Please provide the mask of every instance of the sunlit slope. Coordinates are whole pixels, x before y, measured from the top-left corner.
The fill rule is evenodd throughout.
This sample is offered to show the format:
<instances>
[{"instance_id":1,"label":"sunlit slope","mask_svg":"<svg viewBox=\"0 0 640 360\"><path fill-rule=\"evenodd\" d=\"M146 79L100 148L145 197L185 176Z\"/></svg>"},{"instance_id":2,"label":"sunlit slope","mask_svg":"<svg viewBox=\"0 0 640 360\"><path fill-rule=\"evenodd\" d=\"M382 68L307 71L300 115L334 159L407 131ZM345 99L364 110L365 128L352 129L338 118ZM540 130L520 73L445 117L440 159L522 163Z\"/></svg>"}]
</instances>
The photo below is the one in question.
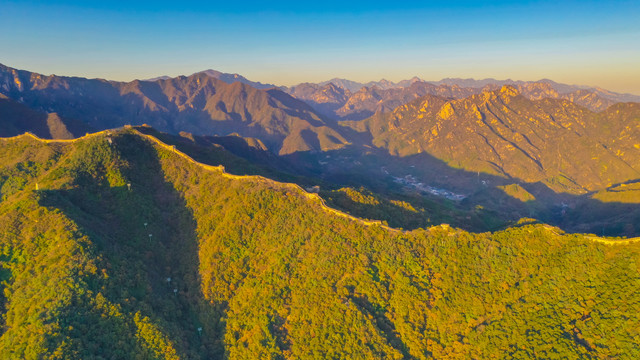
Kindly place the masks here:
<instances>
[{"instance_id":1,"label":"sunlit slope","mask_svg":"<svg viewBox=\"0 0 640 360\"><path fill-rule=\"evenodd\" d=\"M555 99L529 100L510 86L504 86L499 90L481 93L464 99L448 101L434 96L429 96L397 108L393 112L376 115L362 122L344 122L349 126L371 136L373 145L388 150L390 154L402 157L425 153L444 161L450 166L473 172L487 173L528 182L541 182L556 191L578 194L603 189L614 184L640 178L640 144L637 139L640 132L640 112L636 103L617 104L600 113L595 113L568 101Z\"/></svg>"},{"instance_id":2,"label":"sunlit slope","mask_svg":"<svg viewBox=\"0 0 640 360\"><path fill-rule=\"evenodd\" d=\"M434 83L414 78L396 84L385 82L362 84L357 84L341 79L335 79L318 84L303 83L285 90L291 95L306 102L320 112L328 116L343 120L361 120L378 113L387 112L425 95L432 95L448 99L462 99L481 92L498 90L504 85L511 85L528 100L559 99L567 100L595 112L603 111L614 104L622 102L639 102L640 97L628 94L620 94L598 88L587 88L556 83L550 80L530 81L502 81L491 79L477 81L470 79L450 79Z\"/></svg>"},{"instance_id":3,"label":"sunlit slope","mask_svg":"<svg viewBox=\"0 0 640 360\"><path fill-rule=\"evenodd\" d=\"M253 359L370 358L639 358L640 300L639 243L603 243L578 235L559 235L557 230L540 225L528 225L494 233L473 234L441 226L405 233L354 219L326 208L319 199L295 187L261 178L225 175L220 168L199 165L168 146L130 130L91 136L72 142L42 142L27 136L0 140L1 161L0 243L2 248L3 325L0 348L1 358L203 358Z\"/></svg>"}]
</instances>

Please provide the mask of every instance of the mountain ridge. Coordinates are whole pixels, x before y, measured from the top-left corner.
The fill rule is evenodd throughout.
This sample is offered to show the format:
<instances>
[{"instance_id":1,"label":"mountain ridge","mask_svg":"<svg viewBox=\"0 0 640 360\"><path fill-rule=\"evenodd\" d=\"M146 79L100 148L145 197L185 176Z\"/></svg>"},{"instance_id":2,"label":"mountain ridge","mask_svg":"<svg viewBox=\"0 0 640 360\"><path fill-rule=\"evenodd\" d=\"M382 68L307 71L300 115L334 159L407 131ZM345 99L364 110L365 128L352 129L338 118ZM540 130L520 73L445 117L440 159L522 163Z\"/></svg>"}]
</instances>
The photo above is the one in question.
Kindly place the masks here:
<instances>
[{"instance_id":1,"label":"mountain ridge","mask_svg":"<svg viewBox=\"0 0 640 360\"><path fill-rule=\"evenodd\" d=\"M381 358L404 359L498 357L508 354L518 358L550 357L593 358L634 356L640 351L632 333L638 329L638 273L630 270L640 257L638 243L603 244L581 235L566 235L557 229L526 222L499 232L474 234L444 226L406 232L391 232L376 225L368 226L321 210L318 204L292 188L245 178L240 181L200 167L158 143L125 130L76 140L40 142L24 137L0 141L4 154L0 169L4 201L0 202L0 235L3 332L0 336L0 356L10 358L26 358L38 356L182 359L252 359L257 355L274 358ZM26 179L20 185L4 179L9 172Z\"/></svg>"},{"instance_id":2,"label":"mountain ridge","mask_svg":"<svg viewBox=\"0 0 640 360\"><path fill-rule=\"evenodd\" d=\"M549 153L544 161L541 151L547 146L570 146L564 150L558 150L558 154L574 154L580 158L579 144L590 137L598 142L606 139L597 136L599 131L592 129L598 116L565 100L553 99L529 100L519 93L515 87L506 85L499 90L473 95L467 98L449 101L432 96L419 99L408 105L402 106L389 113L383 113L366 120L366 125L353 122L348 123L361 131L369 128L375 145L387 147L390 152L406 155L425 151L457 164L462 164L466 161L477 164L466 169L510 176L532 182L541 180L550 176L534 175L543 169L558 169L558 166L542 165L540 161L554 163L558 155ZM624 161L614 156L600 145L602 154L595 156L612 167L619 166L623 178L627 180L638 177L638 167L634 170ZM565 161L568 167L563 171L574 179L581 178L585 169L568 170L571 165L584 163L577 159ZM574 140L567 139L550 143L549 136L557 137L561 131ZM610 178L597 185L578 181L592 190L612 182ZM619 152L634 151L635 144L626 144ZM529 162L525 169L511 171L506 169L511 166L519 166ZM465 138L465 146L451 142L459 138ZM478 164L474 157L485 160L488 167ZM513 160L518 152L522 155L521 163ZM477 145L477 152L464 150ZM399 138L385 138L396 132ZM638 132L640 128L637 123L633 131ZM479 138L477 144L470 139ZM586 146L582 151L591 152ZM610 116L605 112L599 116ZM614 146L609 139L608 146ZM618 125L623 128L628 125Z\"/></svg>"},{"instance_id":3,"label":"mountain ridge","mask_svg":"<svg viewBox=\"0 0 640 360\"><path fill-rule=\"evenodd\" d=\"M255 182L259 182L280 187L293 189L303 197L313 202L317 202L322 210L334 215L353 221L366 226L376 226L394 232L402 231L402 230L390 227L377 220L368 220L351 215L327 205L326 201L315 192L311 192L305 189L298 184L274 180L270 178L260 175L237 175L227 172L223 165L211 165L197 161L192 157L176 148L176 146L165 143L152 134L144 133L129 125L119 129L110 129L92 133L88 133L81 137L65 139L50 139L42 138L30 132L26 132L22 134L9 137L0 137L0 139L10 141L15 140L19 140L26 137L47 144L81 142L92 138L109 136L117 133L123 130L128 130L134 134L147 139L164 149L205 170L218 173L225 178L237 180L246 180Z\"/></svg>"},{"instance_id":4,"label":"mountain ridge","mask_svg":"<svg viewBox=\"0 0 640 360\"><path fill-rule=\"evenodd\" d=\"M409 87L396 89L364 88L353 94L333 84L322 86L306 84L295 90L315 102L308 104L277 89L260 90L239 82L229 84L203 73L153 82L137 81L123 83L42 75L5 68L0 73L0 91L11 106L0 108L0 120L9 135L28 130L45 137L74 137L84 132L69 126L75 121L97 130L146 123L161 131L185 137L238 135L244 139L210 137L196 140L205 146L222 146L247 161L315 179L334 187L321 190L334 205L356 208L361 215L383 218L401 226L415 227L427 220L428 209L437 209L434 218L461 223L465 213L469 214L468 229L495 229L522 216L536 217L574 231L592 231L591 223L615 227L611 234L636 234L636 227L626 225L637 213L625 205L617 208L597 203L597 199L617 200L624 196L635 199L633 188L620 185L636 181L640 167L638 120L640 112L638 103L609 104L588 94L576 94L579 98L566 98L547 83L539 83L475 89L415 81ZM37 123L19 122L20 116L11 116L12 105L39 119ZM359 116L356 121L335 121L331 115L347 110ZM596 112L579 105L583 96L608 109ZM388 210L406 211L404 217L383 215L376 201ZM383 200L367 200L367 189L357 190L362 186L380 194ZM592 211L569 211L559 208L566 205L572 209L589 205ZM589 214L604 214L603 220L593 220ZM490 210L474 211L476 204ZM408 202L410 206L397 202L398 197Z\"/></svg>"},{"instance_id":5,"label":"mountain ridge","mask_svg":"<svg viewBox=\"0 0 640 360\"><path fill-rule=\"evenodd\" d=\"M428 94L441 96L448 98L460 99L482 92L496 90L505 85L515 86L519 92L532 100L546 98L567 99L596 112L603 111L611 105L622 102L640 102L640 96L629 94L621 94L597 88L561 84L545 79L537 81L521 81L486 79L482 80L464 79L447 79L436 82L425 81L416 78L404 82L403 86L381 86L364 84L356 90L329 82L324 82L316 84L305 83L285 89L288 93L306 102L324 114L342 120L361 120L371 116L376 113L389 111L414 99ZM344 89L340 96L321 100L326 92L327 86L332 86Z\"/></svg>"},{"instance_id":6,"label":"mountain ridge","mask_svg":"<svg viewBox=\"0 0 640 360\"><path fill-rule=\"evenodd\" d=\"M200 74L205 74L212 77L223 81L229 84L236 82L240 82L251 86L257 89L264 89L277 88L278 86L271 84L264 84L260 82L256 82L249 80L240 74L234 73L233 74L221 72L213 69L206 69L208 70L199 71L194 73L188 76ZM140 80L143 81L155 82L159 80L168 80L174 78L174 77L166 75L156 77L147 79Z\"/></svg>"},{"instance_id":7,"label":"mountain ridge","mask_svg":"<svg viewBox=\"0 0 640 360\"><path fill-rule=\"evenodd\" d=\"M152 82L136 80L128 83L91 79L47 76L0 66L0 92L7 96L39 111L59 113L62 117L84 122L88 126L98 130L132 124L147 123L161 130L172 132L187 131L198 134L214 134L225 135L236 132L244 136L261 138L274 153L289 153L299 151L316 151L343 146L347 142L336 130L334 125L306 104L275 88L261 90L240 82L228 83L203 73Z\"/></svg>"}]
</instances>

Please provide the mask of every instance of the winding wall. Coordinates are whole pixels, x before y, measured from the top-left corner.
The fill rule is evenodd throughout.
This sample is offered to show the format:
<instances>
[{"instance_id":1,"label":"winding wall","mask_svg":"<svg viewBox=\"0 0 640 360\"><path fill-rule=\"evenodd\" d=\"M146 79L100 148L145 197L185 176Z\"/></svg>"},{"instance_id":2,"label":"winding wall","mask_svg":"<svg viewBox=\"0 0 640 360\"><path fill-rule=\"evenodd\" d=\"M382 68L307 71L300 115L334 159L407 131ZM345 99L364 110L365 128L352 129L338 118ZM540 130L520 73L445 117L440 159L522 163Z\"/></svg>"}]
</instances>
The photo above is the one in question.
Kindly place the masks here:
<instances>
[{"instance_id":1,"label":"winding wall","mask_svg":"<svg viewBox=\"0 0 640 360\"><path fill-rule=\"evenodd\" d=\"M263 182L276 187L287 187L302 196L317 203L323 210L346 219L357 222L366 226L378 226L392 232L401 232L401 230L393 228L383 225L381 221L371 220L367 220L355 217L339 210L327 206L324 200L317 194L308 192L299 185L292 183L279 182L257 175L236 175L227 173L222 165L214 166L198 162L188 155L179 150L173 145L168 145L152 135L145 134L134 128L129 129L136 134L149 140L159 146L208 171L213 171L218 173L227 178L238 180L247 180ZM82 137L74 139L42 139L33 134L28 132L24 134L8 138L4 138L5 140L18 139L22 137L27 136L44 143L71 143L75 141L98 136L111 134L112 130L106 130L89 134ZM583 238L609 245L625 245L640 242L640 237L624 239L608 239L602 237L587 235ZM546 229L559 236L561 235L555 228L549 225L543 225Z\"/></svg>"}]
</instances>

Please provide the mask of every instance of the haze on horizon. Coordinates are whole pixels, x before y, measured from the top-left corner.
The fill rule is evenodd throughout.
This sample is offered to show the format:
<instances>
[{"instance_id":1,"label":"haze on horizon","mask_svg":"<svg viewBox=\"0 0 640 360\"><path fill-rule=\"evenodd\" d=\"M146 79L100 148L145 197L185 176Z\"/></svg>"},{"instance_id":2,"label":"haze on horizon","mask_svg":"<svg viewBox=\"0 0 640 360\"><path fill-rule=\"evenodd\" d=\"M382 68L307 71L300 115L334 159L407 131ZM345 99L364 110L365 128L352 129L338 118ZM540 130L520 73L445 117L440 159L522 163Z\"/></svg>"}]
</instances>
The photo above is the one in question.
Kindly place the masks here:
<instances>
[{"instance_id":1,"label":"haze on horizon","mask_svg":"<svg viewBox=\"0 0 640 360\"><path fill-rule=\"evenodd\" d=\"M487 2L461 1L453 3L436 1L383 4L360 1L345 3L332 0L310 5L305 2L288 1L272 2L266 5L258 1L201 4L195 1L130 1L126 3L66 0L40 1L0 1L0 46L4 50L0 56L1 64L38 73L101 78L126 81L166 75L185 75L211 68L228 73L238 73L254 81L284 85L322 81L337 77L363 82L385 78L394 82L416 76L426 80L438 80L449 77L527 80L551 79L563 83L596 86L619 92L640 94L640 7L640 3L633 1L565 1L560 4L550 1L497 1Z\"/></svg>"}]
</instances>

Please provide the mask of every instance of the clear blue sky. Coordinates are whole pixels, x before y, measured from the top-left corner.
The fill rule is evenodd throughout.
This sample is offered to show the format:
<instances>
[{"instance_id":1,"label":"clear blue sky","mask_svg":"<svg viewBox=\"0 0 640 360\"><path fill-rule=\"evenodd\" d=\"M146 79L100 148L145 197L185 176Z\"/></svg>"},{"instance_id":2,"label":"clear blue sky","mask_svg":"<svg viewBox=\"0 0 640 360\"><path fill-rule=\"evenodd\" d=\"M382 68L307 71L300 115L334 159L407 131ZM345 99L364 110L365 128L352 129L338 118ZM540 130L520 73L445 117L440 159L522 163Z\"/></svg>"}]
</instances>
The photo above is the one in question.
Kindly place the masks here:
<instances>
[{"instance_id":1,"label":"clear blue sky","mask_svg":"<svg viewBox=\"0 0 640 360\"><path fill-rule=\"evenodd\" d=\"M363 82L385 78L396 81L416 75L427 80L438 80L445 77L461 77L533 80L548 78L559 82L599 86L616 91L640 94L640 1L384 1L241 1L213 2L179 1L84 1L62 0L36 1L31 0L9 1L0 0L0 64L41 73L125 80L158 76L188 74L210 68L226 72L239 73L252 80L283 85L341 77Z\"/></svg>"}]
</instances>

